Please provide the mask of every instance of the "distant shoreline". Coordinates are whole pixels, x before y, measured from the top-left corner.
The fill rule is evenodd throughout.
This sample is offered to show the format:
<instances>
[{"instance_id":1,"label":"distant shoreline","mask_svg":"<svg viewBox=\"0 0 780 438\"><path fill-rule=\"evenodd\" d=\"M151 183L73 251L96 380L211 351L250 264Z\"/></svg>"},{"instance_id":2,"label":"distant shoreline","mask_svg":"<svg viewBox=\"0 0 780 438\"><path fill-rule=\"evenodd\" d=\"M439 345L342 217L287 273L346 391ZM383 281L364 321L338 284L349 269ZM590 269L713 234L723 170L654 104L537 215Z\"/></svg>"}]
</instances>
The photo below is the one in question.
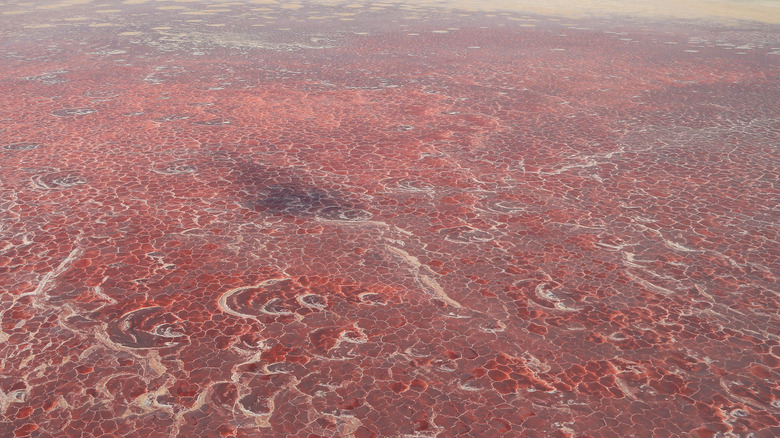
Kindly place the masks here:
<instances>
[{"instance_id":1,"label":"distant shoreline","mask_svg":"<svg viewBox=\"0 0 780 438\"><path fill-rule=\"evenodd\" d=\"M510 12L573 18L596 18L616 16L635 17L654 19L670 19L701 20L725 24L734 24L745 21L751 21L767 24L780 24L780 1L768 0L582 0L575 1L557 0L389 0L374 1L354 0L308 0L299 2L283 0L154 0L155 4L207 5L234 4L241 3L251 6L282 6L291 9L307 4L349 7L356 11L363 9L381 9L385 7L399 7L410 10L443 9L477 12ZM101 5L98 0L19 0L6 2L0 9L0 16L15 15L74 6ZM118 3L129 5L138 5L152 2L152 0L123 0ZM168 10L181 6L167 6Z\"/></svg>"}]
</instances>

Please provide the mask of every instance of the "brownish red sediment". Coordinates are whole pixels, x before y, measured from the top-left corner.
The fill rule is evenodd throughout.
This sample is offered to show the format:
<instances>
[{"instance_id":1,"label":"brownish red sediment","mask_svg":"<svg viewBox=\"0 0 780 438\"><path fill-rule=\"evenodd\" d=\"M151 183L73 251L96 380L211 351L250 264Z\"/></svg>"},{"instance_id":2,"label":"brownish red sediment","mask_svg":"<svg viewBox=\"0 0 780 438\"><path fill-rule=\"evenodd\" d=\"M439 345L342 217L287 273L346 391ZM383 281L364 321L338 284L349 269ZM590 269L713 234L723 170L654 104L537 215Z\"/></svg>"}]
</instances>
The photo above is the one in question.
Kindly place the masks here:
<instances>
[{"instance_id":1,"label":"brownish red sediment","mask_svg":"<svg viewBox=\"0 0 780 438\"><path fill-rule=\"evenodd\" d=\"M181 3L183 9L131 3L63 7L0 14L0 437L437 437L780 436L779 338L780 212L780 27L754 22L722 25L645 18L561 19L517 14L303 4L297 9L274 5Z\"/></svg>"}]
</instances>

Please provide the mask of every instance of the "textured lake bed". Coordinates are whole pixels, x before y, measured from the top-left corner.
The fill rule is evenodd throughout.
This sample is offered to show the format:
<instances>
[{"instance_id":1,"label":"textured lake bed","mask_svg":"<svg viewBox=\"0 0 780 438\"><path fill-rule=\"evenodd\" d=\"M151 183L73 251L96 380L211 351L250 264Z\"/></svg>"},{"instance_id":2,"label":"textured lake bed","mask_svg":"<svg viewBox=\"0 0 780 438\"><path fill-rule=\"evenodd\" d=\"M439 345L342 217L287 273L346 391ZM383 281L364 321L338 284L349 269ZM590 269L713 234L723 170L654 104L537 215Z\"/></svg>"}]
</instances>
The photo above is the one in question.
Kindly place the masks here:
<instances>
[{"instance_id":1,"label":"textured lake bed","mask_svg":"<svg viewBox=\"0 0 780 438\"><path fill-rule=\"evenodd\" d=\"M0 436L65 437L652 437L775 437L780 435L780 168L780 19L768 2L681 2L669 17L635 3L581 2L568 15L563 4L498 2L488 9L475 2L128 2L6 3L0 10Z\"/></svg>"}]
</instances>

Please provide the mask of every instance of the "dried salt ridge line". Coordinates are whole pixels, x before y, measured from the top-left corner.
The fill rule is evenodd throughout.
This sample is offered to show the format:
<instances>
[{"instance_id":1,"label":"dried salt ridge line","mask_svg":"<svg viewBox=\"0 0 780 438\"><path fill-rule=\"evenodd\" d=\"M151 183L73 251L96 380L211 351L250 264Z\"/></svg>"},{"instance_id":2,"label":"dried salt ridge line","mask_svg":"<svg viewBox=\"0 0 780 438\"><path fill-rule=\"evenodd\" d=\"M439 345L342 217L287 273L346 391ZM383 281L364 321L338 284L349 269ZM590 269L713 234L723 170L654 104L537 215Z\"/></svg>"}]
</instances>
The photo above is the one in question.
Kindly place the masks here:
<instances>
[{"instance_id":1,"label":"dried salt ridge line","mask_svg":"<svg viewBox=\"0 0 780 438\"><path fill-rule=\"evenodd\" d=\"M432 276L437 275L426 266L422 265L416 257L412 256L407 252L399 248L388 245L385 245L386 249L398 257L413 270L415 278L422 288L429 291L436 297L448 305L458 308L463 308L461 304L449 297L445 291Z\"/></svg>"},{"instance_id":2,"label":"dried salt ridge line","mask_svg":"<svg viewBox=\"0 0 780 438\"><path fill-rule=\"evenodd\" d=\"M40 144L36 143L28 142L20 142L18 143L12 143L4 145L3 149L11 151L24 151L36 149L40 147Z\"/></svg>"},{"instance_id":3,"label":"dried salt ridge line","mask_svg":"<svg viewBox=\"0 0 780 438\"><path fill-rule=\"evenodd\" d=\"M84 248L80 246L76 246L54 269L43 275L38 282L34 290L24 293L18 295L13 298L13 304L17 303L21 297L31 296L32 302L33 308L40 308L45 307L46 295L49 290L54 287L57 281L58 277L70 269L74 261L78 260L84 254ZM0 342L8 342L10 335L0 328ZM8 312L0 312L0 320L4 320L7 316Z\"/></svg>"},{"instance_id":4,"label":"dried salt ridge line","mask_svg":"<svg viewBox=\"0 0 780 438\"><path fill-rule=\"evenodd\" d=\"M69 269L75 260L77 260L84 252L84 248L80 246L77 246L61 261L57 267L45 274L38 283L35 289L30 292L20 294L19 297L29 296L38 297L43 297L48 290L53 287L58 277Z\"/></svg>"},{"instance_id":5,"label":"dried salt ridge line","mask_svg":"<svg viewBox=\"0 0 780 438\"><path fill-rule=\"evenodd\" d=\"M65 108L61 109L53 110L51 114L58 117L75 117L82 116L90 114L97 112L97 110L90 108Z\"/></svg>"}]
</instances>

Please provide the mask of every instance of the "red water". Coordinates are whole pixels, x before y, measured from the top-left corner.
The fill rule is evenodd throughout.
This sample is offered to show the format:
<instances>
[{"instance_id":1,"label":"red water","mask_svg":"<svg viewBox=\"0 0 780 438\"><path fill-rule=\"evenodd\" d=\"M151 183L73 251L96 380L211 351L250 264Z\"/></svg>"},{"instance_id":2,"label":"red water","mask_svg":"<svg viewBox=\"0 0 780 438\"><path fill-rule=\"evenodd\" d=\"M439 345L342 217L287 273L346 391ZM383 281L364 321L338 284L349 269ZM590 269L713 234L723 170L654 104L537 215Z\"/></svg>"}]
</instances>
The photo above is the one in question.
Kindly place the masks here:
<instances>
[{"instance_id":1,"label":"red water","mask_svg":"<svg viewBox=\"0 0 780 438\"><path fill-rule=\"evenodd\" d=\"M531 28L509 15L430 13L425 20L407 20L398 8L359 13L354 21L302 19L348 9L317 7L273 11L276 19L256 28L248 5L204 17L117 3L111 27L89 27L106 20L92 5L0 17L0 436L65 437L651 437L771 437L780 436L780 285L780 52L780 27L750 23L729 27L693 22L603 19L563 23L540 16ZM206 17L221 28L186 20ZM44 22L56 27L24 29ZM88 19L64 22L67 14Z\"/></svg>"}]
</instances>

